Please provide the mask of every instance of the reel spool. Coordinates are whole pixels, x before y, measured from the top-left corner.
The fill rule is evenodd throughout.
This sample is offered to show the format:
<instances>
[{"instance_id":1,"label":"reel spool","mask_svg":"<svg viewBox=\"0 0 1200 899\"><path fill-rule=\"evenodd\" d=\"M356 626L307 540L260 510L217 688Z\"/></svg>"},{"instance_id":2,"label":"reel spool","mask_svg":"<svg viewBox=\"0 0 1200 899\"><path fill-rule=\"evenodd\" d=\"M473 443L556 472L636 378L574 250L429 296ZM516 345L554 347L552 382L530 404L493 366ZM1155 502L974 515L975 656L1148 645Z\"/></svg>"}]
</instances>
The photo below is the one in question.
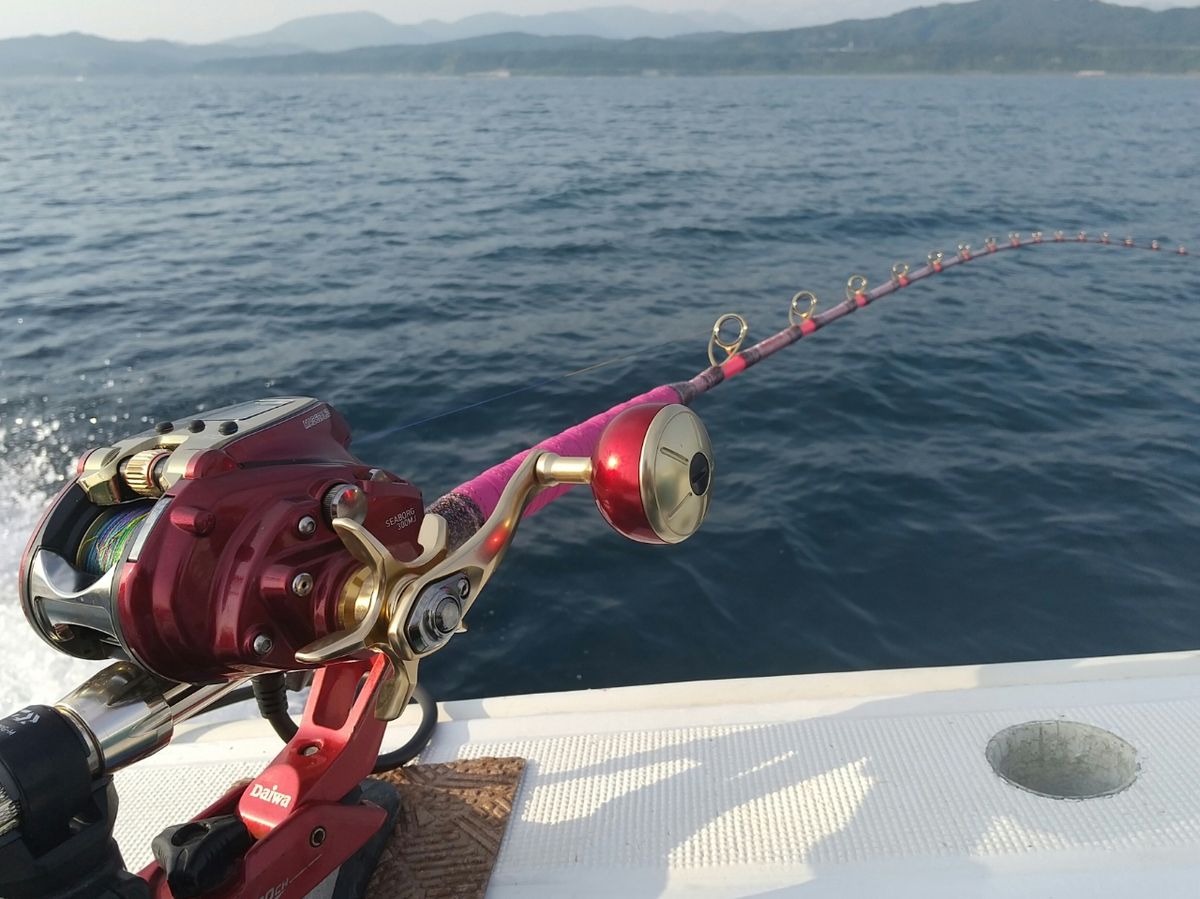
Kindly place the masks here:
<instances>
[{"instance_id":1,"label":"reel spool","mask_svg":"<svg viewBox=\"0 0 1200 899\"><path fill-rule=\"evenodd\" d=\"M137 501L102 510L85 532L75 555L75 567L82 571L98 576L105 574L115 566L126 551L148 516L153 504L145 501Z\"/></svg>"}]
</instances>

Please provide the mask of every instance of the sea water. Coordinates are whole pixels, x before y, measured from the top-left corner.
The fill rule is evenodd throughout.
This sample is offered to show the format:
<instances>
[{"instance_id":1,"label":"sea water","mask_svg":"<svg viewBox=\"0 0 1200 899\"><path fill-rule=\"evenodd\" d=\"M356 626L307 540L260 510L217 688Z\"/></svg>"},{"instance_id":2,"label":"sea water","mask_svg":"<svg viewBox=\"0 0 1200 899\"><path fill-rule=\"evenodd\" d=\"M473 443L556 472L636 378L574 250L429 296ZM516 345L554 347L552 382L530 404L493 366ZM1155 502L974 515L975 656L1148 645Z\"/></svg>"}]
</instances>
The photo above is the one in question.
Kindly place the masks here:
<instances>
[{"instance_id":1,"label":"sea water","mask_svg":"<svg viewBox=\"0 0 1200 899\"><path fill-rule=\"evenodd\" d=\"M1200 259L1171 254L1178 243L1199 244L1200 79L963 78L471 79L193 79L0 82L0 708L55 699L95 666L52 653L24 624L14 590L20 553L39 512L80 452L167 419L265 395L302 394L328 399L350 419L361 458L413 480L430 500L517 450L651 386L688 377L706 365L707 330L722 312L742 313L757 339L785 326L791 294L807 288L832 305L852 272L879 282L897 261L921 264L927 252L1037 228L1162 240L1161 254L1067 244L1002 255L922 283L823 331L698 401L718 460L711 518L690 543L668 548L629 544L607 528L581 490L531 519L454 645L422 666L423 680L442 698L705 678L1002 661L1193 648L1200 646L1200 457ZM380 437L380 433L614 357L620 362Z\"/></svg>"}]
</instances>

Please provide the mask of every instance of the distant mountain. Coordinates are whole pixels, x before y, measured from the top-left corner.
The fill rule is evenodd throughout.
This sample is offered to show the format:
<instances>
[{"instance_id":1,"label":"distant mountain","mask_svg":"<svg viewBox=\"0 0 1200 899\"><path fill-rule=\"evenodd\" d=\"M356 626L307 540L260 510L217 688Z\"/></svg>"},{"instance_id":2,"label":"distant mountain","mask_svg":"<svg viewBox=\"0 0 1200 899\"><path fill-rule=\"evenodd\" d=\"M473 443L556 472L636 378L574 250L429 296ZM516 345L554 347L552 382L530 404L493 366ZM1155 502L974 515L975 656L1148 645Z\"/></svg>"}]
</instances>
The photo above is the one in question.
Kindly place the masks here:
<instances>
[{"instance_id":1,"label":"distant mountain","mask_svg":"<svg viewBox=\"0 0 1200 899\"><path fill-rule=\"evenodd\" d=\"M749 23L731 14L702 12L668 13L650 11L630 6L593 7L575 11L522 16L503 13L488 13L471 16L449 25L434 21L425 22L418 26L435 35L438 42L510 32L518 32L542 36L589 36L620 40L638 38L665 38L709 32L745 32L754 30Z\"/></svg>"},{"instance_id":2,"label":"distant mountain","mask_svg":"<svg viewBox=\"0 0 1200 899\"><path fill-rule=\"evenodd\" d=\"M231 45L188 46L161 41L115 42L80 34L0 41L0 75L142 73L266 74L292 75L400 73L450 75L488 73L586 75L672 75L802 73L829 74L871 73L1074 72L1084 70L1142 73L1200 73L1200 7L1157 11L1113 5L1096 0L978 0L905 11L885 18L787 30L739 34L709 32L664 38L613 39L586 35L541 36L524 33L491 34L444 42L361 47L340 52L295 52L297 33L276 34L267 47ZM370 16L382 39L385 35L387 20Z\"/></svg>"},{"instance_id":3,"label":"distant mountain","mask_svg":"<svg viewBox=\"0 0 1200 899\"><path fill-rule=\"evenodd\" d=\"M1154 44L1176 46L1200 44L1200 8L1180 8L1157 12L1145 8L1121 6L1095 0L978 0L971 2L910 9L882 19L838 23L778 33L790 46L811 48L828 47L855 40L858 47L885 47L966 44L1023 47L1056 47L1071 49L1093 46L1115 47Z\"/></svg>"},{"instance_id":4,"label":"distant mountain","mask_svg":"<svg viewBox=\"0 0 1200 899\"><path fill-rule=\"evenodd\" d=\"M250 49L219 45L189 45L160 40L132 42L110 40L91 35L74 32L55 36L38 36L0 40L0 76L59 76L137 74L168 74L187 70L200 62L242 56L260 57L275 51L261 47Z\"/></svg>"},{"instance_id":5,"label":"distant mountain","mask_svg":"<svg viewBox=\"0 0 1200 899\"><path fill-rule=\"evenodd\" d=\"M513 74L614 75L653 73L666 75L802 73L1072 72L1084 70L1160 73L1200 72L1200 7L1159 11L1113 5L1096 0L978 0L909 10L884 18L789 30L740 34L705 34L672 38L613 41L584 37L565 47L559 39L501 35L420 46L373 47L334 54L307 54L269 59L225 60L202 65L211 72L472 74L504 71Z\"/></svg>"},{"instance_id":6,"label":"distant mountain","mask_svg":"<svg viewBox=\"0 0 1200 899\"><path fill-rule=\"evenodd\" d=\"M360 47L394 44L426 43L430 40L418 27L397 25L381 15L369 12L353 12L310 16L291 20L266 32L235 38L222 42L226 46L245 48L262 47L287 47L296 52L335 52Z\"/></svg>"},{"instance_id":7,"label":"distant mountain","mask_svg":"<svg viewBox=\"0 0 1200 899\"><path fill-rule=\"evenodd\" d=\"M434 20L408 25L397 24L380 15L368 12L319 15L292 20L269 31L226 41L227 45L239 47L284 47L319 52L336 52L353 48L386 45L419 45L513 32L542 36L588 36L618 39L645 37L668 38L691 33L720 31L739 32L752 30L748 23L732 15L715 13L658 13L630 6L613 6L537 15L517 15L505 13L487 13L471 16L452 23Z\"/></svg>"}]
</instances>

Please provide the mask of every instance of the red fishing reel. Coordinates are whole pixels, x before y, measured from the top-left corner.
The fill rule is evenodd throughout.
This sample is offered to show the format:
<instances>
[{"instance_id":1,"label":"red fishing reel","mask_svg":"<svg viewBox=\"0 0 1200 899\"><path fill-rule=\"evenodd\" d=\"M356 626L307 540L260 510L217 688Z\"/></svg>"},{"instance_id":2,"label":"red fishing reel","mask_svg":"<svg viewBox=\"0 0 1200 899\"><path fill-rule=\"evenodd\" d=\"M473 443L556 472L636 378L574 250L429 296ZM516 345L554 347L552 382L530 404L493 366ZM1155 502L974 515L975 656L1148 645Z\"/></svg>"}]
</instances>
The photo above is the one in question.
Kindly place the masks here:
<instances>
[{"instance_id":1,"label":"red fishing reel","mask_svg":"<svg viewBox=\"0 0 1200 899\"><path fill-rule=\"evenodd\" d=\"M20 591L24 612L36 631L56 649L85 659L126 658L170 680L197 683L244 677L256 672L306 667L295 659L299 649L339 627L343 589L360 565L346 550L331 523L338 517L360 522L399 559L415 558L423 510L420 492L404 480L358 461L349 451L350 432L343 418L328 405L309 398L276 398L219 409L202 418L160 423L154 430L87 453L79 461L76 478L56 497L31 538L21 568Z\"/></svg>"}]
</instances>

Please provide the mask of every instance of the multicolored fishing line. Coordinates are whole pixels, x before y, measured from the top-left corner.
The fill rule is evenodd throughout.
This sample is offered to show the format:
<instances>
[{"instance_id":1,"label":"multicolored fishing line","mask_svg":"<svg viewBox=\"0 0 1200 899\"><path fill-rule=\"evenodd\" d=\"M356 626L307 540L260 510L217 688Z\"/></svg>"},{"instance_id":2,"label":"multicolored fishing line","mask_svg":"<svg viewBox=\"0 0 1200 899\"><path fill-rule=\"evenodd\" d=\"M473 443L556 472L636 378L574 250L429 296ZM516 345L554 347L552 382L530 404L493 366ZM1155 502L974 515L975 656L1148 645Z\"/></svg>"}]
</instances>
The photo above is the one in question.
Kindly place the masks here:
<instances>
[{"instance_id":1,"label":"multicolored fishing line","mask_svg":"<svg viewBox=\"0 0 1200 899\"><path fill-rule=\"evenodd\" d=\"M99 575L105 573L118 563L127 545L149 513L150 505L140 502L126 507L113 509L98 518L89 528L79 548L76 561L77 567L92 574Z\"/></svg>"}]
</instances>

